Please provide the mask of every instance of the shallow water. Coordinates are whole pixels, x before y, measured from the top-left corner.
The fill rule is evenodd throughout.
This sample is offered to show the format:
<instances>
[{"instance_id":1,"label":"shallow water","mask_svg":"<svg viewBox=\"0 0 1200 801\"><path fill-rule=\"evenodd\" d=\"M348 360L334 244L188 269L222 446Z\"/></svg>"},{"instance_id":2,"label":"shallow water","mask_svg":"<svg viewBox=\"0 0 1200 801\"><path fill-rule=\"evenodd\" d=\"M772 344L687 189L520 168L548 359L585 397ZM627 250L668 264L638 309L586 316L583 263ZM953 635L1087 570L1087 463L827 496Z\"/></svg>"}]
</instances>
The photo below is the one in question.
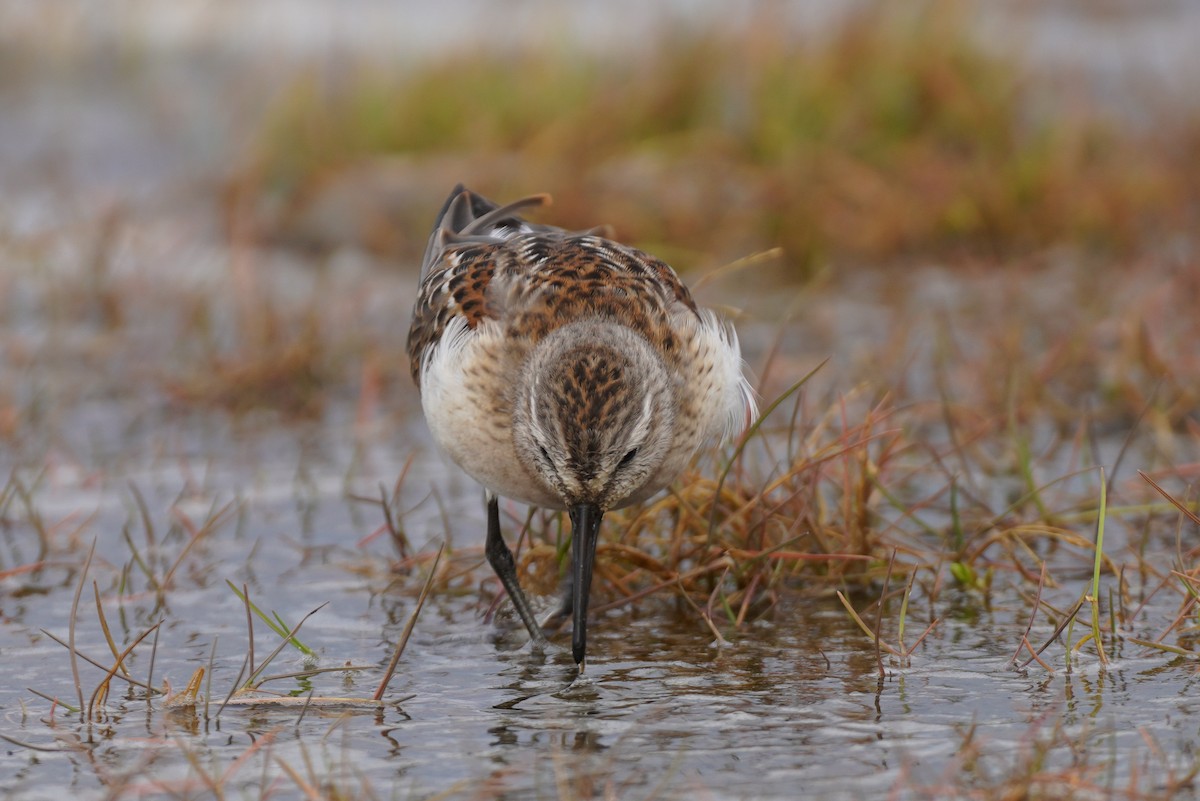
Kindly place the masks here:
<instances>
[{"instance_id":1,"label":"shallow water","mask_svg":"<svg viewBox=\"0 0 1200 801\"><path fill-rule=\"evenodd\" d=\"M999 786L1036 760L1039 741L1050 744L1039 769L1085 769L1095 795L1130 784L1149 790L1193 766L1199 708L1194 667L1126 644L1103 671L1086 648L1069 674L1059 645L1046 652L1056 673L1008 664L1026 623L1029 605L1001 582L987 600L975 592L946 588L935 603L913 601L910 641L932 612L941 622L906 666L886 656L881 680L873 646L832 597L786 593L771 615L725 633L731 642L719 648L696 612L662 594L594 620L587 673L579 680L565 650L533 656L503 609L500 625L484 620L477 573L456 592L436 594L422 613L380 710L228 708L217 719L216 708L232 686L247 652L244 608L225 581L247 586L254 602L295 624L303 613L327 602L299 633L323 666L364 665L370 670L272 682L270 688L302 695L369 697L412 610L421 573L399 577L388 568L395 555L385 538L356 546L381 523L378 508L348 499L392 480L402 467L391 441L347 449L354 433L330 415L326 423L259 429L253 448L234 427L187 418L162 437L190 452L187 458L151 460L119 473L51 466L31 495L58 544L82 524L77 549L98 541L88 581L96 580L114 637L122 645L161 619L153 676L178 690L216 647L209 714L165 708L119 686L91 724L32 694L31 689L75 703L70 659L40 628L65 638L82 554L55 554L53 567L4 579L0 623L5 678L0 688L3 734L15 740L0 751L0 786L12 798L163 796L159 781L205 795L198 770L220 778L225 793L254 798L273 785L287 796L298 792L288 769L327 791L402 797L615 798L859 798L880 793L915 799L948 788ZM426 454L403 488L404 527L417 546L441 538L441 512L426 497L437 486L460 550L482 543L482 515L476 490ZM239 510L192 549L160 606L144 588L121 530L140 543L145 533L126 481L137 484L154 519L161 567L173 563L183 547L183 532L168 533L170 514L196 520L236 498ZM34 539L18 501L9 501L1 551L5 568L33 560ZM78 650L109 664L89 585L83 596L77 634ZM1175 600L1165 595L1136 621L1141 637L1172 616ZM1050 602L1067 606L1090 578L1081 570L1078 580L1046 594ZM311 664L289 649L271 669L282 674ZM149 647L141 646L128 664L135 677L148 674ZM274 647L276 638L255 621L257 659ZM100 670L83 665L85 698L101 678ZM1029 638L1040 644L1052 631L1041 617ZM895 604L891 604L884 625L894 638ZM967 742L980 750L976 759L961 756ZM117 587L123 569L131 572L126 590Z\"/></svg>"}]
</instances>

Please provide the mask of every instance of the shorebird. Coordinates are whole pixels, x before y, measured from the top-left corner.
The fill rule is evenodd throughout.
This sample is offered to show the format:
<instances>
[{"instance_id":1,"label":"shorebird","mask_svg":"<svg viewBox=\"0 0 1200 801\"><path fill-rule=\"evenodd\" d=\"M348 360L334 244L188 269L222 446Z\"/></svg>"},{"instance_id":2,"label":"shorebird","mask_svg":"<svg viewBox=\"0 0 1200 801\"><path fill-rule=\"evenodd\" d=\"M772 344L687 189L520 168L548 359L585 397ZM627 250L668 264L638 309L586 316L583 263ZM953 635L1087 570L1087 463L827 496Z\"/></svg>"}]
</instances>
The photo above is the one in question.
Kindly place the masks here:
<instances>
[{"instance_id":1,"label":"shorebird","mask_svg":"<svg viewBox=\"0 0 1200 801\"><path fill-rule=\"evenodd\" d=\"M580 674L585 670L588 599L601 520L605 512L647 499L672 482L704 443L742 428L755 412L733 326L694 302L688 289L665 262L600 235L601 229L579 232L526 222L517 212L549 203L548 195L533 195L501 207L459 185L452 191L436 220L421 267L420 284L407 344L412 376L419 389L425 418L440 449L484 488L487 513L486 554L537 649L548 642L520 586L513 557L500 531L498 497L568 512L572 527L571 563L562 605L549 619L573 617L572 654Z\"/></svg>"}]
</instances>

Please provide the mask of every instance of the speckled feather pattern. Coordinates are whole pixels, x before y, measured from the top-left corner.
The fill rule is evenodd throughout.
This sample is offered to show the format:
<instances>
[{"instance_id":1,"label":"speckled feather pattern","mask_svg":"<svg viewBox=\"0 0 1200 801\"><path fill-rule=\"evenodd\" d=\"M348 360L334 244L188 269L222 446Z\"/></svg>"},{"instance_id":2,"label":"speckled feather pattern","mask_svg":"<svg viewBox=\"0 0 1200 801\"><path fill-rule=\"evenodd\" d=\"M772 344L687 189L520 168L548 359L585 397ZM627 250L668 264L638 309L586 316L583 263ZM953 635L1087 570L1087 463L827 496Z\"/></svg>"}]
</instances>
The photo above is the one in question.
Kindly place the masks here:
<instances>
[{"instance_id":1,"label":"speckled feather pattern","mask_svg":"<svg viewBox=\"0 0 1200 801\"><path fill-rule=\"evenodd\" d=\"M509 337L531 346L556 327L586 315L605 316L629 326L659 346L665 356L675 353L679 344L672 328L663 324L676 304L698 316L699 312L689 292L667 264L637 250L594 236L576 236L564 232L520 234L496 243L453 245L446 248L431 274L423 281L414 311L408 344L412 378L420 386L422 360L430 345L438 341L451 319L462 317L471 330L487 319L501 321Z\"/></svg>"},{"instance_id":2,"label":"speckled feather pattern","mask_svg":"<svg viewBox=\"0 0 1200 801\"><path fill-rule=\"evenodd\" d=\"M551 508L565 508L573 495L593 493L604 507L612 508L646 498L672 482L703 442L744 424L754 412L733 329L710 311L698 308L686 287L666 263L640 251L593 234L532 225L472 193L461 192L461 202L449 201L432 236L408 340L410 365L433 436L456 463L495 494ZM628 435L650 440L659 432L664 442L631 485L612 478ZM569 481L561 483L537 455L547 450L528 445L530 433L519 426L561 445ZM547 362L546 349L562 354ZM624 454L627 462L637 454L636 448ZM649 444L641 452L650 459Z\"/></svg>"}]
</instances>

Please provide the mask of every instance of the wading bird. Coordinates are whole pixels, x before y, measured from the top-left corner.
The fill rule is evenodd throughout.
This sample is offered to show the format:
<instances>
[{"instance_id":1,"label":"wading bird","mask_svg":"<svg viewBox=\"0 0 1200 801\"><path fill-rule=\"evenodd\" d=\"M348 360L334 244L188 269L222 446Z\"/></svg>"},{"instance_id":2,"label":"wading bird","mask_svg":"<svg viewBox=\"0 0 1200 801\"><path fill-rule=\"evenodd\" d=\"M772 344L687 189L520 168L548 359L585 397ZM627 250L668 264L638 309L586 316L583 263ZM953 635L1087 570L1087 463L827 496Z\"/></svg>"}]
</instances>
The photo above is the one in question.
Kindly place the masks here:
<instances>
[{"instance_id":1,"label":"wading bird","mask_svg":"<svg viewBox=\"0 0 1200 801\"><path fill-rule=\"evenodd\" d=\"M518 582L514 559L500 532L498 496L568 513L572 524L572 555L563 602L554 618L573 618L572 653L581 674L585 667L588 600L599 531L604 512L650 498L674 480L705 441L736 431L755 414L734 329L710 310L699 308L672 269L660 260L591 231L577 232L526 222L517 212L549 202L549 196L537 194L502 207L459 186L452 192L437 219L426 252L408 342L412 376L419 389L425 418L437 443L457 465L484 487L488 518L485 552L537 648L548 642Z\"/></svg>"}]
</instances>

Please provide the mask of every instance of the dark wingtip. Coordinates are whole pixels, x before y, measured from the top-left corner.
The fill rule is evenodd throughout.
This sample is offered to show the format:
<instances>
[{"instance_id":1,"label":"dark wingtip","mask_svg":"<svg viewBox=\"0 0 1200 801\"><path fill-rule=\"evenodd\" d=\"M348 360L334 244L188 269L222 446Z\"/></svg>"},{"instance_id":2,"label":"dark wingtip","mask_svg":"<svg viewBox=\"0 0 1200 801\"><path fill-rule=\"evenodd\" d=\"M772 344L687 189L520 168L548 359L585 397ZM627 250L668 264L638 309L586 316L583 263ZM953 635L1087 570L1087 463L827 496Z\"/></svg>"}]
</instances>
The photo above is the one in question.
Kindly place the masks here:
<instances>
[{"instance_id":1,"label":"dark wingtip","mask_svg":"<svg viewBox=\"0 0 1200 801\"><path fill-rule=\"evenodd\" d=\"M477 234L485 230L490 226L507 221L514 224L522 224L526 222L516 213L524 209L550 205L552 201L549 194L542 193L528 196L502 206L488 203L492 207L482 214L476 213L472 219L468 220L467 224L456 230L465 235Z\"/></svg>"},{"instance_id":2,"label":"dark wingtip","mask_svg":"<svg viewBox=\"0 0 1200 801\"><path fill-rule=\"evenodd\" d=\"M489 235L489 228L496 225L525 226L534 230L559 230L549 226L531 226L517 214L524 209L551 205L552 197L545 193L528 196L502 206L466 188L459 182L444 203L435 221L421 265L420 276L422 281L442 257L449 245L463 238Z\"/></svg>"},{"instance_id":3,"label":"dark wingtip","mask_svg":"<svg viewBox=\"0 0 1200 801\"><path fill-rule=\"evenodd\" d=\"M432 232L436 232L443 227L443 223L450 211L459 197L465 194L469 198L471 193L462 183L458 183L450 193L444 202L435 219Z\"/></svg>"},{"instance_id":4,"label":"dark wingtip","mask_svg":"<svg viewBox=\"0 0 1200 801\"><path fill-rule=\"evenodd\" d=\"M468 226L479 215L478 206L493 207L495 205L467 189L459 182L451 192L443 204L436 218L421 265L420 276L422 281L436 262L440 259L452 237Z\"/></svg>"}]
</instances>

